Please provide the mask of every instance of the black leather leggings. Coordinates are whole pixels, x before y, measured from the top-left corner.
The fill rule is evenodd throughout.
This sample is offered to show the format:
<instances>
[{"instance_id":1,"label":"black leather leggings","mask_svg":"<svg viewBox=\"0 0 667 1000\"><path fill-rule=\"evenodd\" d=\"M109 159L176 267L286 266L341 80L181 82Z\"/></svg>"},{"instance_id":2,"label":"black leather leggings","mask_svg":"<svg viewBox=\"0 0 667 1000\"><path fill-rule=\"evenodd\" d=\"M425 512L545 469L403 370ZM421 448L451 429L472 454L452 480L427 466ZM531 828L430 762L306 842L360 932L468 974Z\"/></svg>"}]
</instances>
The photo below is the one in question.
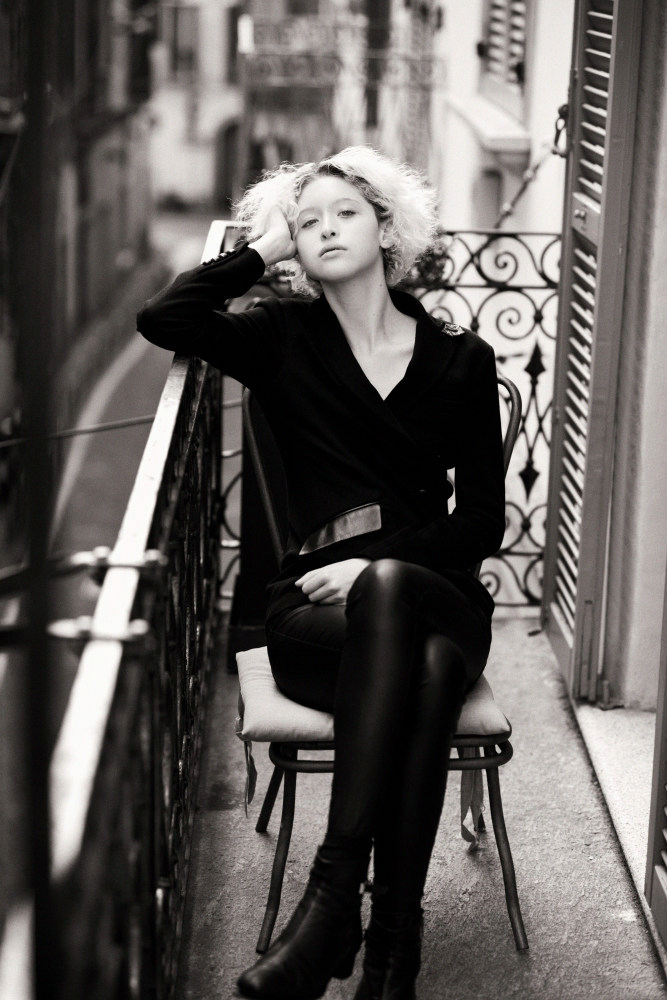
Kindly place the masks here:
<instances>
[{"instance_id":1,"label":"black leather leggings","mask_svg":"<svg viewBox=\"0 0 667 1000\"><path fill-rule=\"evenodd\" d=\"M278 685L291 699L334 713L336 752L327 835L374 848L374 884L385 888L387 905L400 910L419 906L444 798L449 750L465 693L483 671L490 644L490 617L448 579L416 565L384 558L369 565L355 581L345 606L305 603L271 618L267 624L267 639L272 668Z\"/></svg>"}]
</instances>

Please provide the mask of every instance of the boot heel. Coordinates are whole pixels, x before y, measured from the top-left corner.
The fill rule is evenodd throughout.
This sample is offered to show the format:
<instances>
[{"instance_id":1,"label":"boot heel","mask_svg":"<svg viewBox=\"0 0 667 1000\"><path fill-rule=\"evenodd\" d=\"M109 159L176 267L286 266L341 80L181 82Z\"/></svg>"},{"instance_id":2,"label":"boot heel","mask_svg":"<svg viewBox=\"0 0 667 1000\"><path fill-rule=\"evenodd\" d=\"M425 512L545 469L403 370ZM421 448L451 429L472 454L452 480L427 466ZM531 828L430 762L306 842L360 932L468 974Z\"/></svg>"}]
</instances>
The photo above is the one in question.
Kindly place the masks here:
<instances>
[{"instance_id":1,"label":"boot heel","mask_svg":"<svg viewBox=\"0 0 667 1000\"><path fill-rule=\"evenodd\" d=\"M332 973L332 977L342 980L349 978L352 974L356 955L358 949L354 950L351 950L343 956L341 956Z\"/></svg>"}]
</instances>

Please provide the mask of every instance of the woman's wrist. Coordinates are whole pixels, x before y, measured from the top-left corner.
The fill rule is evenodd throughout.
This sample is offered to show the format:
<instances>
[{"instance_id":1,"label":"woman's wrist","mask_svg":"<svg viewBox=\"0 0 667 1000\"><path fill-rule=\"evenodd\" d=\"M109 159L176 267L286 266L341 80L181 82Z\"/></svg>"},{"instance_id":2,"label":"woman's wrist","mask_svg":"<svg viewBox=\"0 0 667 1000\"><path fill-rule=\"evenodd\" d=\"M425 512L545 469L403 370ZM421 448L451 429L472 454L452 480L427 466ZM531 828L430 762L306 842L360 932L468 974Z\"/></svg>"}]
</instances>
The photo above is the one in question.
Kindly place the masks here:
<instances>
[{"instance_id":1,"label":"woman's wrist","mask_svg":"<svg viewBox=\"0 0 667 1000\"><path fill-rule=\"evenodd\" d=\"M286 258L286 253L284 245L284 241L275 239L271 233L266 233L248 244L249 248L255 250L262 259L266 268Z\"/></svg>"}]
</instances>

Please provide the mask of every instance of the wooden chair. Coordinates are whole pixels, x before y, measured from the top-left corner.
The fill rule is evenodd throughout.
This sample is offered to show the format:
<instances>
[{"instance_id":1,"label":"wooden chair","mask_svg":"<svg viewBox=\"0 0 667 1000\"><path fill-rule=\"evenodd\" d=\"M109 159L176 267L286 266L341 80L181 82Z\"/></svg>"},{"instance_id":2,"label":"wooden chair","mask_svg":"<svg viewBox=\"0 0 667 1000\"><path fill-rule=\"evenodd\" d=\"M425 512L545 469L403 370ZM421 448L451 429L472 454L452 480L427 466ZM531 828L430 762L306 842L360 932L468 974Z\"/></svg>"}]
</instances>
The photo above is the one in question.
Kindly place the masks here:
<instances>
[{"instance_id":1,"label":"wooden chair","mask_svg":"<svg viewBox=\"0 0 667 1000\"><path fill-rule=\"evenodd\" d=\"M280 693L272 677L266 646L237 653L240 687L237 733L244 742L249 773L249 800L253 797L254 779L252 741L267 742L274 769L255 828L257 832L266 832L280 786L284 779L282 812L267 903L256 949L261 954L268 948L279 908L294 817L297 773L332 773L333 757L325 759L300 759L300 751L333 751L333 716L295 703ZM459 756L450 758L449 769L463 771L461 816L463 837L473 842L477 840L462 824L469 806L471 808L475 831L483 831L481 771L486 771L491 817L502 868L507 907L517 949L526 951L528 944L519 905L513 861L504 821L498 769L512 758L511 725L494 700L489 683L482 675L466 698L453 742ZM286 503L280 458L260 406L247 389L243 397L243 425L276 556L281 557L286 526ZM521 398L512 381L499 374L498 381L508 394L509 418L503 442L505 473L517 437L521 414Z\"/></svg>"}]
</instances>

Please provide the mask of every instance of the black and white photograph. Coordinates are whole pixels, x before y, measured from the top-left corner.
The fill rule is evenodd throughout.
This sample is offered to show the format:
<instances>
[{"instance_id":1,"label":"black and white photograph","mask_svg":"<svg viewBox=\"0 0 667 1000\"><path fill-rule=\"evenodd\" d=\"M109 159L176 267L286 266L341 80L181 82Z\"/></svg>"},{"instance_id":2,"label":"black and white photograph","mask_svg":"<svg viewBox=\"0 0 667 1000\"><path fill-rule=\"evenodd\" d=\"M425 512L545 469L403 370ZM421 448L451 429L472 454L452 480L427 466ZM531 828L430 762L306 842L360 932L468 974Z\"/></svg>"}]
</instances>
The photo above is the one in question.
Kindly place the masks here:
<instances>
[{"instance_id":1,"label":"black and white photograph","mask_svg":"<svg viewBox=\"0 0 667 1000\"><path fill-rule=\"evenodd\" d=\"M667 1000L667 4L659 0L0 0L0 1000Z\"/></svg>"}]
</instances>

